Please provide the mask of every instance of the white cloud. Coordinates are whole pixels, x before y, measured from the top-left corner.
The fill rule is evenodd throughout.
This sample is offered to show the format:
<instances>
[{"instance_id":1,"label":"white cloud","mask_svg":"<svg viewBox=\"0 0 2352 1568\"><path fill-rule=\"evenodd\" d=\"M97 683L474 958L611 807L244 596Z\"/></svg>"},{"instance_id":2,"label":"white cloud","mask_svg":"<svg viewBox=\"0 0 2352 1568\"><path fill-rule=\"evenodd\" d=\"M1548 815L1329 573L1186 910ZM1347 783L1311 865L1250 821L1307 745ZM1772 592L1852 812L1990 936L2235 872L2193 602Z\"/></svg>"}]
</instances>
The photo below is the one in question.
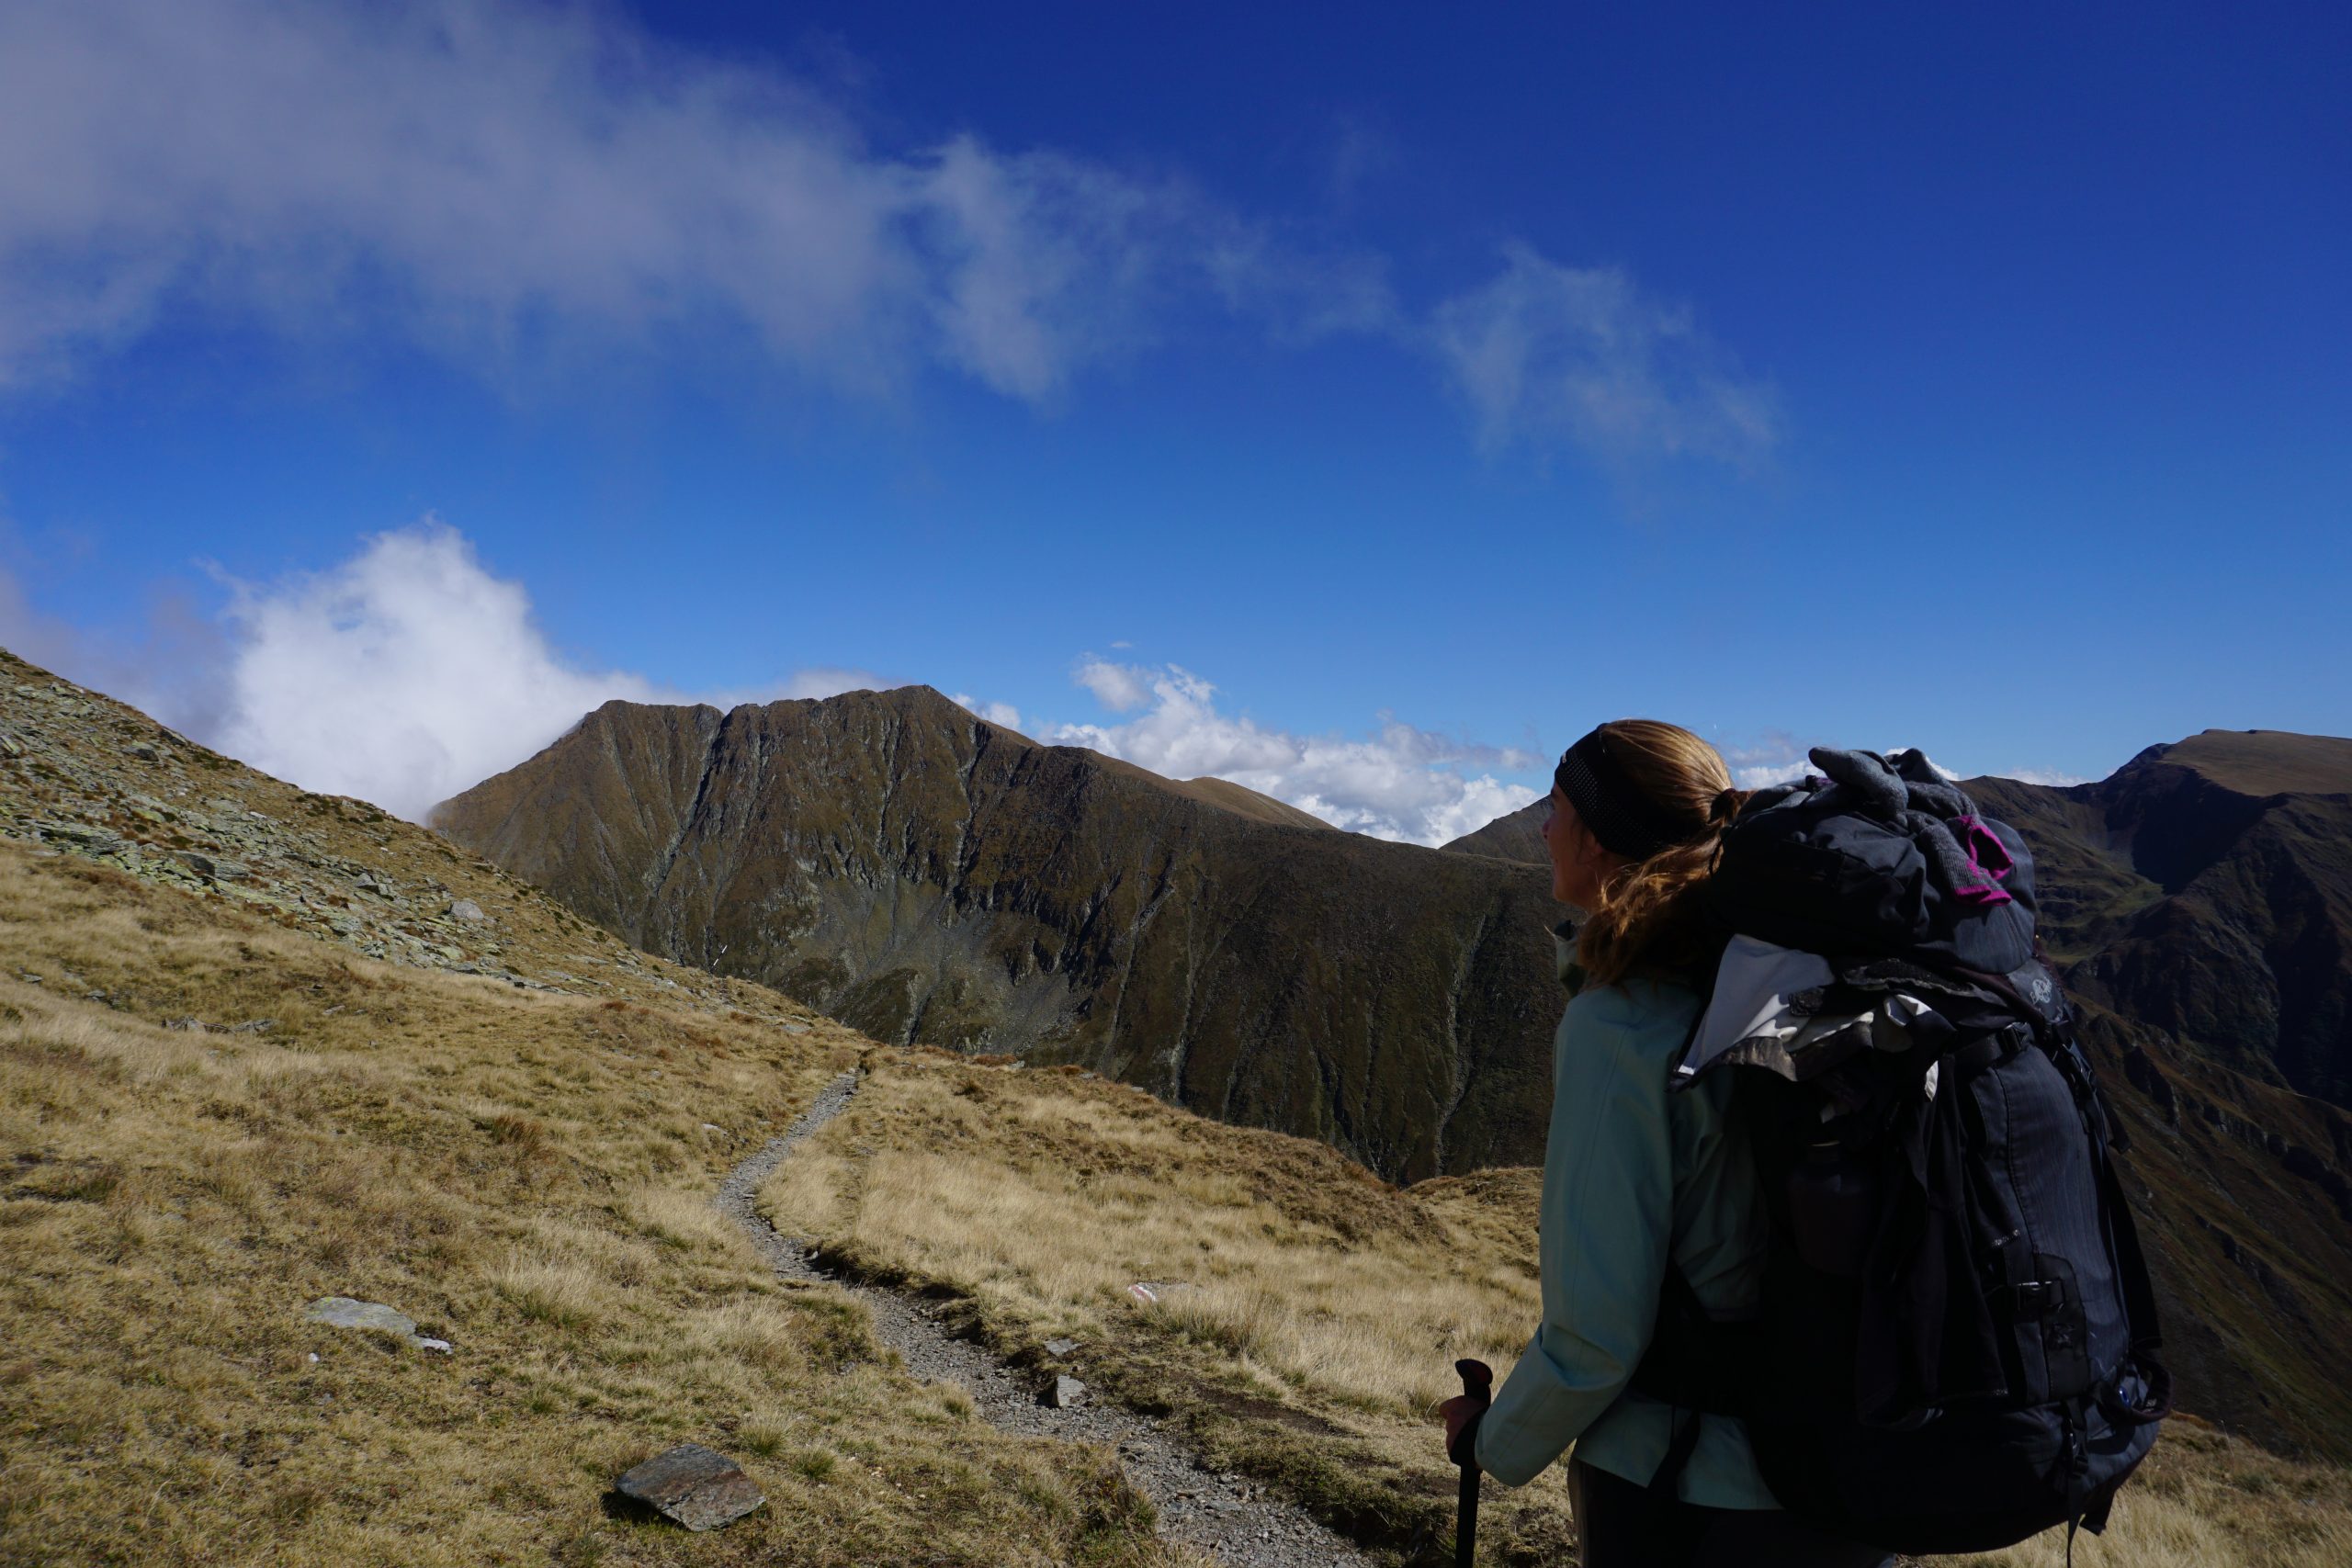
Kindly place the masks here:
<instances>
[{"instance_id":1,"label":"white cloud","mask_svg":"<svg viewBox=\"0 0 2352 1568\"><path fill-rule=\"evenodd\" d=\"M1000 702L985 702L965 694L951 694L949 700L985 721L1003 728L1018 731L1022 725L1021 715L1013 705Z\"/></svg>"},{"instance_id":2,"label":"white cloud","mask_svg":"<svg viewBox=\"0 0 2352 1568\"><path fill-rule=\"evenodd\" d=\"M2084 776L2052 769L2028 767L2001 770L1995 775L2046 787L2060 788L2086 784L2094 781Z\"/></svg>"},{"instance_id":3,"label":"white cloud","mask_svg":"<svg viewBox=\"0 0 2352 1568\"><path fill-rule=\"evenodd\" d=\"M1801 778L1812 770L1806 756L1807 748L1785 731L1770 730L1750 744L1719 748L1737 788L1750 791Z\"/></svg>"},{"instance_id":4,"label":"white cloud","mask_svg":"<svg viewBox=\"0 0 2352 1568\"><path fill-rule=\"evenodd\" d=\"M0 7L0 386L72 366L169 316L217 312L303 334L384 325L499 369L562 340L654 346L673 334L744 330L775 359L833 382L884 388L923 361L952 365L1002 393L1042 399L1081 367L1148 338L1159 305L1186 291L1294 329L1385 316L1378 268L1358 257L1314 255L1165 180L1147 180L1051 151L1007 155L967 136L927 150L878 151L831 102L775 71L660 43L609 7L466 0L388 7L345 0L81 0Z\"/></svg>"},{"instance_id":5,"label":"white cloud","mask_svg":"<svg viewBox=\"0 0 2352 1568\"><path fill-rule=\"evenodd\" d=\"M247 325L342 346L385 330L501 378L588 354L742 345L816 380L868 393L890 391L922 366L945 366L1008 396L1050 400L1084 370L1162 336L1181 309L1230 311L1286 342L1364 333L1432 355L1491 448L1566 443L1613 465L1685 455L1750 465L1778 443L1782 420L1770 388L1741 373L1682 309L1651 299L1621 269L1565 267L1521 245L1505 250L1499 275L1425 313L1398 305L1381 255L1310 240L1301 224L1241 215L1174 176L1138 175L1051 148L1006 152L968 133L929 147L877 146L832 96L775 68L662 42L608 5L455 0L387 6L358 0L80 0L0 6L0 389L72 372L164 321Z\"/></svg>"},{"instance_id":6,"label":"white cloud","mask_svg":"<svg viewBox=\"0 0 2352 1568\"><path fill-rule=\"evenodd\" d=\"M1792 782L1802 778L1811 770L1808 763L1800 761L1793 763L1761 764L1733 767L1732 773L1736 785L1745 791L1752 791L1774 784Z\"/></svg>"},{"instance_id":7,"label":"white cloud","mask_svg":"<svg viewBox=\"0 0 2352 1568\"><path fill-rule=\"evenodd\" d=\"M1444 302L1434 314L1431 337L1438 356L1476 417L1481 442L1490 450L1566 443L1614 465L1689 455L1751 466L1779 444L1782 421L1771 388L1744 376L1696 325L1690 310L1652 299L1619 267L1575 268L1553 263L1523 245L1507 247L1502 273L1492 281Z\"/></svg>"},{"instance_id":8,"label":"white cloud","mask_svg":"<svg viewBox=\"0 0 2352 1568\"><path fill-rule=\"evenodd\" d=\"M490 575L460 533L430 520L375 537L352 559L330 570L262 586L232 584L220 719L206 739L230 755L316 792L357 795L415 820L439 801L529 757L607 699L678 703L696 699L626 671L585 670L560 659L535 623L525 589ZM863 671L809 670L786 677L756 696L819 696L883 682Z\"/></svg>"},{"instance_id":9,"label":"white cloud","mask_svg":"<svg viewBox=\"0 0 2352 1568\"><path fill-rule=\"evenodd\" d=\"M1055 725L1046 738L1102 751L1174 779L1217 776L1288 802L1341 828L1382 838L1437 845L1533 801L1538 792L1465 769L1520 771L1538 766L1538 760L1519 750L1472 745L1424 731L1384 715L1378 730L1366 738L1295 735L1218 712L1213 684L1180 666L1109 666L1120 678L1104 679L1102 660L1082 661L1075 679L1101 696L1104 685L1123 700L1104 703L1118 712L1149 705L1148 711L1120 724Z\"/></svg>"},{"instance_id":10,"label":"white cloud","mask_svg":"<svg viewBox=\"0 0 2352 1568\"><path fill-rule=\"evenodd\" d=\"M1152 671L1143 667L1125 665L1103 660L1090 653L1082 657L1072 676L1076 683L1089 690L1103 706L1115 713L1132 712L1152 702Z\"/></svg>"}]
</instances>

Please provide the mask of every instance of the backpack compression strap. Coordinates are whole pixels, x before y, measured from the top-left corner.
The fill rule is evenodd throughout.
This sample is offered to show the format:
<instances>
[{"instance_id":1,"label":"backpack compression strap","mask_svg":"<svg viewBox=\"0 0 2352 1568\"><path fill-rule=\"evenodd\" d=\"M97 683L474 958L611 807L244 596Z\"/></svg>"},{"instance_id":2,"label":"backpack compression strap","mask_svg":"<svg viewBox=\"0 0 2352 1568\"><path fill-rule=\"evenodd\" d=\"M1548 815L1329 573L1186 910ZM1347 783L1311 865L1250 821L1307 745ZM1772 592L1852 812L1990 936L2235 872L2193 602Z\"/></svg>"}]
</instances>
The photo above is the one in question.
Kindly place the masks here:
<instances>
[{"instance_id":1,"label":"backpack compression strap","mask_svg":"<svg viewBox=\"0 0 2352 1568\"><path fill-rule=\"evenodd\" d=\"M1669 1407L1669 1446L1648 1486L1653 1495L1670 1502L1676 1495L1679 1476L1694 1451L1707 1415L1740 1417L1753 1405L1752 1391L1761 1348L1761 1323L1756 1321L1724 1322L1712 1319L1678 1264L1669 1259L1661 1285L1658 1315L1652 1341L1629 1382L1630 1387Z\"/></svg>"}]
</instances>

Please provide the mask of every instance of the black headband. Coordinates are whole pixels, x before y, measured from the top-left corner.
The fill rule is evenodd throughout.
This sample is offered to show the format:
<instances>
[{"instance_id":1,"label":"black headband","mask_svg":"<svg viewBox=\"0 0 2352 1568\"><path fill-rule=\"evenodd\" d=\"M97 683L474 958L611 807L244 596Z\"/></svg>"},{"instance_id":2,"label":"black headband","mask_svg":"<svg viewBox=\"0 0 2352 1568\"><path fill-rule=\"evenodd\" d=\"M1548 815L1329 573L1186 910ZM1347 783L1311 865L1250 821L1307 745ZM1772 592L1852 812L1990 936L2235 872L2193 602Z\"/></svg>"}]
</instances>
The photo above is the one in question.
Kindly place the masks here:
<instances>
[{"instance_id":1,"label":"black headband","mask_svg":"<svg viewBox=\"0 0 2352 1568\"><path fill-rule=\"evenodd\" d=\"M1555 782L1604 849L1633 861L1645 860L1668 848L1697 839L1705 826L1679 821L1658 808L1631 780L1609 748L1603 731L1597 728L1569 748L1555 769Z\"/></svg>"}]
</instances>

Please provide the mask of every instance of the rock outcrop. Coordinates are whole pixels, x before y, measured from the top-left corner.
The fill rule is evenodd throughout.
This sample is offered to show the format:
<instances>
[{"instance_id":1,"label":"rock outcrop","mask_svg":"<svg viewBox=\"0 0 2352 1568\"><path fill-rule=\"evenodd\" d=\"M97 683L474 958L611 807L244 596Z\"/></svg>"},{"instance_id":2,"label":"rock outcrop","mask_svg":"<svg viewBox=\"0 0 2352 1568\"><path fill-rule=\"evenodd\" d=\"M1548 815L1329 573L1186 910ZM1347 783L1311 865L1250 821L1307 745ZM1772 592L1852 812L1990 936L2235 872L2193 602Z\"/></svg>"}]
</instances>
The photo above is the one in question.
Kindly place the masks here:
<instances>
[{"instance_id":1,"label":"rock outcrop","mask_svg":"<svg viewBox=\"0 0 2352 1568\"><path fill-rule=\"evenodd\" d=\"M0 836L85 858L389 962L481 976L525 989L664 998L711 1010L744 1006L769 1017L775 999L764 995L738 997L706 973L653 961L437 836L355 798L311 795L238 763L103 695L69 683L0 649ZM177 1027L266 1031L269 1021L184 1020ZM126 999L68 990L117 1005Z\"/></svg>"}]
</instances>

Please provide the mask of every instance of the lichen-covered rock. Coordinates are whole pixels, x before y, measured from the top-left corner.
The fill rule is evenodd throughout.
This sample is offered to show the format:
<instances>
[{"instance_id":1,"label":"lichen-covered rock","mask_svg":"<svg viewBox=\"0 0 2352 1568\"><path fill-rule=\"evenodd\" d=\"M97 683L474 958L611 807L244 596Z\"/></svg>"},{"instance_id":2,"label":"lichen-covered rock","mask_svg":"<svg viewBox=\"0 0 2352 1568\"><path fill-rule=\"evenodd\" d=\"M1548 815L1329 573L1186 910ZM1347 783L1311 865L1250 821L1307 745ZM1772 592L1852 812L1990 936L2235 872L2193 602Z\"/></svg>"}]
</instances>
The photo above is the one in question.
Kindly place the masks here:
<instances>
[{"instance_id":1,"label":"lichen-covered rock","mask_svg":"<svg viewBox=\"0 0 2352 1568\"><path fill-rule=\"evenodd\" d=\"M623 1473L616 1488L625 1495L650 1506L691 1530L703 1531L719 1528L760 1507L766 1499L734 1461L702 1445L688 1443L673 1448Z\"/></svg>"}]
</instances>

